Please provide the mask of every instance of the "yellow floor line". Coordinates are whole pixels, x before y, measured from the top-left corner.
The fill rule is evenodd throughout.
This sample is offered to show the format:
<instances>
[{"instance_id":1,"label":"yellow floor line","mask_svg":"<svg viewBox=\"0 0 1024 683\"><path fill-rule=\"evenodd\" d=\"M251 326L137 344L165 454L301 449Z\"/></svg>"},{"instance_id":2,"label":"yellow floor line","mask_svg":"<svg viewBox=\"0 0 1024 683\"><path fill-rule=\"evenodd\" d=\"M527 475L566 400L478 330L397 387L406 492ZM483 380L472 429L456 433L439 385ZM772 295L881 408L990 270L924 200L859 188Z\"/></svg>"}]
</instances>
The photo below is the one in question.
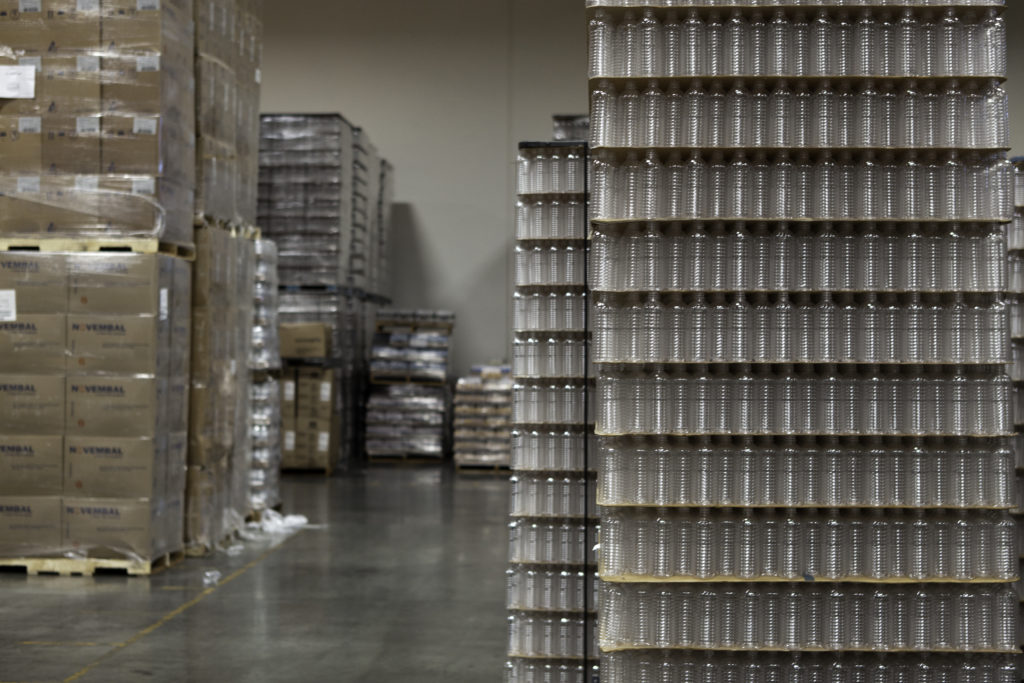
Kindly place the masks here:
<instances>
[{"instance_id":1,"label":"yellow floor line","mask_svg":"<svg viewBox=\"0 0 1024 683\"><path fill-rule=\"evenodd\" d=\"M87 665L82 669L65 679L63 683L70 683L83 677L101 663L120 651L154 632L170 621L193 607L221 587L233 581L254 567L282 547L289 540L299 534L294 534L259 557L229 575L217 584L206 589L191 600L166 614L157 621L139 631L122 643L118 643L111 650Z\"/></svg>"},{"instance_id":2,"label":"yellow floor line","mask_svg":"<svg viewBox=\"0 0 1024 683\"><path fill-rule=\"evenodd\" d=\"M42 641L23 641L18 644L24 646L55 647L117 647L123 645L122 643L79 642Z\"/></svg>"}]
</instances>

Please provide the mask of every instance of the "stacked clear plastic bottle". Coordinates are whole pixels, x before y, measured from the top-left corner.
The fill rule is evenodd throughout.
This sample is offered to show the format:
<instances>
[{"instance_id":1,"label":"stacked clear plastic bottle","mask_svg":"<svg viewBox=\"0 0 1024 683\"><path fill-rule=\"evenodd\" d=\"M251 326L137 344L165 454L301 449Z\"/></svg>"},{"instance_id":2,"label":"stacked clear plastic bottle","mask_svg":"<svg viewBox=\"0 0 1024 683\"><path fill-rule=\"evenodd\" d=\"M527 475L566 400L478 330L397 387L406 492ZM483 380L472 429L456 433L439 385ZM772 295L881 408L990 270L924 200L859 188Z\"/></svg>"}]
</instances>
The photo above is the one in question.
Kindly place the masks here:
<instances>
[{"instance_id":1,"label":"stacked clear plastic bottle","mask_svg":"<svg viewBox=\"0 0 1024 683\"><path fill-rule=\"evenodd\" d=\"M1006 290L1010 314L1011 345L1008 371L1013 382L1013 425L1016 433L1013 442L1016 470L1015 484L1016 502L1014 516L1022 530L1024 521L1024 438L1021 434L1024 429L1024 157L1016 157L1012 160L1014 167L1014 208L1013 221L1007 227L1008 282ZM1024 581L1020 581L1016 586L1024 604Z\"/></svg>"},{"instance_id":2,"label":"stacked clear plastic bottle","mask_svg":"<svg viewBox=\"0 0 1024 683\"><path fill-rule=\"evenodd\" d=\"M521 143L519 151L513 315L513 438L507 606L509 610L509 644L505 675L506 683L588 683L590 672L596 673L596 562L593 551L597 521L593 469L587 467L590 421L587 403L589 394L586 269L587 145L582 142L561 141L556 143Z\"/></svg>"},{"instance_id":3,"label":"stacked clear plastic bottle","mask_svg":"<svg viewBox=\"0 0 1024 683\"><path fill-rule=\"evenodd\" d=\"M1012 216L1013 169L1004 156L1007 146L1006 33L1001 0L588 0L591 111L590 279L597 391L599 550L599 636L602 683L645 681L1002 681L1014 680L1019 617L1011 584L1018 578L1012 435L1024 408L1013 409L1014 380L1023 380L1024 347L1010 351L1010 331L1024 340L1024 307L1011 309L1003 292L1024 292L1024 258L1004 263L1007 249L1024 249L1024 221L1005 231Z\"/></svg>"}]
</instances>

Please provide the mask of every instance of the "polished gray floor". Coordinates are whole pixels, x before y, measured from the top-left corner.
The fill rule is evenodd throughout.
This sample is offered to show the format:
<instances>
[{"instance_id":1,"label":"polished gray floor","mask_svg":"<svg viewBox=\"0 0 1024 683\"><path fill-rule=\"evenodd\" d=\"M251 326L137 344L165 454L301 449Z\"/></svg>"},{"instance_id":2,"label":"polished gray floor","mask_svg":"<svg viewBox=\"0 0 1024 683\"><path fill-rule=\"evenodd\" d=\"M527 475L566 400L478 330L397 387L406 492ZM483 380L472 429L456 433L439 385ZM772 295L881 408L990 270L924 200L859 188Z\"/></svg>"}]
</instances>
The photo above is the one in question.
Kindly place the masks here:
<instances>
[{"instance_id":1,"label":"polished gray floor","mask_svg":"<svg viewBox=\"0 0 1024 683\"><path fill-rule=\"evenodd\" d=\"M497 476L461 475L432 468L374 469L362 476L327 480L316 477L286 478L284 488L286 511L304 513L319 527L304 530L280 544L247 543L242 555L189 560L150 579L113 576L90 578L30 577L19 574L0 574L0 683L160 681L260 682L303 681L416 681L477 682L500 680L505 645L504 574L506 560L507 478ZM221 571L219 584L204 587L204 572Z\"/></svg>"}]
</instances>

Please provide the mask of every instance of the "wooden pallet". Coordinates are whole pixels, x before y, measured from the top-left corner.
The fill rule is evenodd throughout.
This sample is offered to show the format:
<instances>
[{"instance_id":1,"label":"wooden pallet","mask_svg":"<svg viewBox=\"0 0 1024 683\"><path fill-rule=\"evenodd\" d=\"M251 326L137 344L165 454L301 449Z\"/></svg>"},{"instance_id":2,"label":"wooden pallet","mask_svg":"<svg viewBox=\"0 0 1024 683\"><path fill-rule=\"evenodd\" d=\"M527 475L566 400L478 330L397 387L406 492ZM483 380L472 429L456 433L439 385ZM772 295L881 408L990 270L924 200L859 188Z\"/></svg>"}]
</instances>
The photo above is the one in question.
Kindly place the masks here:
<instances>
[{"instance_id":1,"label":"wooden pallet","mask_svg":"<svg viewBox=\"0 0 1024 683\"><path fill-rule=\"evenodd\" d=\"M380 454L368 455L368 462L375 465L379 464L390 465L437 465L444 462L444 458L439 456L435 457L416 454L400 453L393 454Z\"/></svg>"},{"instance_id":2,"label":"wooden pallet","mask_svg":"<svg viewBox=\"0 0 1024 683\"><path fill-rule=\"evenodd\" d=\"M132 576L148 576L180 563L185 557L185 551L177 551L172 553L167 553L148 562L127 559L83 558L0 558L0 567L16 570L23 568L28 575L37 576L43 575L70 576L92 576L98 573L117 573Z\"/></svg>"},{"instance_id":3,"label":"wooden pallet","mask_svg":"<svg viewBox=\"0 0 1024 683\"><path fill-rule=\"evenodd\" d=\"M2 238L0 242L0 251L38 252L43 253L76 252L103 253L121 253L164 254L194 261L196 253L193 245L180 245L165 243L153 238Z\"/></svg>"}]
</instances>

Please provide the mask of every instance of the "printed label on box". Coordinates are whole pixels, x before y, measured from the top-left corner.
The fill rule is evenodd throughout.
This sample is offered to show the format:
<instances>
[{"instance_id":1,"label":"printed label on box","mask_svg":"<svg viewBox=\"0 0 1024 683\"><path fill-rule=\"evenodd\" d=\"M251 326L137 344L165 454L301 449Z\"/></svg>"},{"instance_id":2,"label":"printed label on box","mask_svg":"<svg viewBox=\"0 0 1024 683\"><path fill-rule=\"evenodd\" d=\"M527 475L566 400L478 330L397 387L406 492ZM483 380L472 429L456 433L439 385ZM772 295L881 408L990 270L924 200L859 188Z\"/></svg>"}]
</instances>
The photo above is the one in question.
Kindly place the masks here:
<instances>
[{"instance_id":1,"label":"printed label on box","mask_svg":"<svg viewBox=\"0 0 1024 683\"><path fill-rule=\"evenodd\" d=\"M156 117L135 117L133 120L133 134L142 135L140 134L150 135L154 135L157 133L158 121Z\"/></svg>"},{"instance_id":2,"label":"printed label on box","mask_svg":"<svg viewBox=\"0 0 1024 683\"><path fill-rule=\"evenodd\" d=\"M318 439L317 446L319 452L327 452L329 446L330 436L329 432L320 432L318 435Z\"/></svg>"},{"instance_id":3,"label":"printed label on box","mask_svg":"<svg viewBox=\"0 0 1024 683\"><path fill-rule=\"evenodd\" d=\"M32 12L41 12L41 0L19 0L19 11L23 13Z\"/></svg>"},{"instance_id":4,"label":"printed label on box","mask_svg":"<svg viewBox=\"0 0 1024 683\"><path fill-rule=\"evenodd\" d=\"M77 10L81 12L95 12L99 11L99 0L77 0Z\"/></svg>"},{"instance_id":5,"label":"printed label on box","mask_svg":"<svg viewBox=\"0 0 1024 683\"><path fill-rule=\"evenodd\" d=\"M37 194L41 191L40 178L39 176L20 176L17 180L17 192L20 194Z\"/></svg>"},{"instance_id":6,"label":"printed label on box","mask_svg":"<svg viewBox=\"0 0 1024 683\"><path fill-rule=\"evenodd\" d=\"M284 385L284 401L295 401L295 396L296 386L294 381L286 381Z\"/></svg>"},{"instance_id":7,"label":"printed label on box","mask_svg":"<svg viewBox=\"0 0 1024 683\"><path fill-rule=\"evenodd\" d=\"M296 436L294 431L285 431L284 436L284 450L294 450L296 440Z\"/></svg>"},{"instance_id":8,"label":"printed label on box","mask_svg":"<svg viewBox=\"0 0 1024 683\"><path fill-rule=\"evenodd\" d=\"M36 134L41 133L41 117L37 116L28 116L26 117L19 117L19 124L18 128L20 133Z\"/></svg>"},{"instance_id":9,"label":"printed label on box","mask_svg":"<svg viewBox=\"0 0 1024 683\"><path fill-rule=\"evenodd\" d=\"M98 183L99 179L98 176L86 175L77 175L75 178L75 190L79 192L88 193L93 193L97 192L99 187Z\"/></svg>"},{"instance_id":10,"label":"printed label on box","mask_svg":"<svg viewBox=\"0 0 1024 683\"><path fill-rule=\"evenodd\" d=\"M159 295L159 321L166 321L169 316L169 288L161 288Z\"/></svg>"},{"instance_id":11,"label":"printed label on box","mask_svg":"<svg viewBox=\"0 0 1024 683\"><path fill-rule=\"evenodd\" d=\"M256 68L255 71L255 80L256 84L261 84L262 77L261 70L262 69Z\"/></svg>"},{"instance_id":12,"label":"printed label on box","mask_svg":"<svg viewBox=\"0 0 1024 683\"><path fill-rule=\"evenodd\" d=\"M331 382L320 382L320 402L326 402L330 401L331 397Z\"/></svg>"},{"instance_id":13,"label":"printed label on box","mask_svg":"<svg viewBox=\"0 0 1024 683\"><path fill-rule=\"evenodd\" d=\"M42 69L41 56L27 56L19 58L19 64L23 66L32 66L37 73L41 73Z\"/></svg>"},{"instance_id":14,"label":"printed label on box","mask_svg":"<svg viewBox=\"0 0 1024 683\"><path fill-rule=\"evenodd\" d=\"M160 70L160 55L143 55L136 58L137 65L136 66L138 72L154 72Z\"/></svg>"},{"instance_id":15,"label":"printed label on box","mask_svg":"<svg viewBox=\"0 0 1024 683\"><path fill-rule=\"evenodd\" d=\"M94 55L81 55L77 57L77 71L90 73L99 72L100 68L100 64L99 57Z\"/></svg>"},{"instance_id":16,"label":"printed label on box","mask_svg":"<svg viewBox=\"0 0 1024 683\"><path fill-rule=\"evenodd\" d=\"M9 99L35 99L36 70L35 66L30 64L21 64L16 66L0 66L0 98Z\"/></svg>"},{"instance_id":17,"label":"printed label on box","mask_svg":"<svg viewBox=\"0 0 1024 683\"><path fill-rule=\"evenodd\" d=\"M137 10L141 11L160 10L160 0L137 0Z\"/></svg>"},{"instance_id":18,"label":"printed label on box","mask_svg":"<svg viewBox=\"0 0 1024 683\"><path fill-rule=\"evenodd\" d=\"M79 135L86 135L99 134L100 130L100 122L99 117L89 116L81 116L76 118L76 130Z\"/></svg>"},{"instance_id":19,"label":"printed label on box","mask_svg":"<svg viewBox=\"0 0 1024 683\"><path fill-rule=\"evenodd\" d=\"M155 195L155 179L151 177L146 177L144 178L137 178L132 180L132 195Z\"/></svg>"},{"instance_id":20,"label":"printed label on box","mask_svg":"<svg viewBox=\"0 0 1024 683\"><path fill-rule=\"evenodd\" d=\"M0 290L0 322L13 322L17 320L16 294L16 290Z\"/></svg>"}]
</instances>

